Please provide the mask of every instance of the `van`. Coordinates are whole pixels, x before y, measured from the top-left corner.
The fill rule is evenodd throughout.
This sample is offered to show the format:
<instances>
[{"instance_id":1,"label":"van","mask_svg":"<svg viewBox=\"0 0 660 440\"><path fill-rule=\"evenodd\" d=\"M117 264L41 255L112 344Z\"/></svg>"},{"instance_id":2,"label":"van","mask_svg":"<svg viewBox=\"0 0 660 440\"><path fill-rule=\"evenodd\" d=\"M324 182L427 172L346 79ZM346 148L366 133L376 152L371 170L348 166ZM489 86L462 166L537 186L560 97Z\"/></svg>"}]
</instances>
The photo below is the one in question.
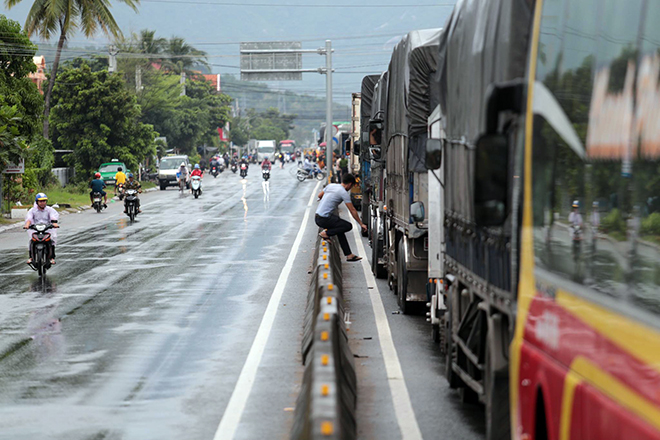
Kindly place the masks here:
<instances>
[{"instance_id":1,"label":"van","mask_svg":"<svg viewBox=\"0 0 660 440\"><path fill-rule=\"evenodd\" d=\"M189 159L187 155L172 155L161 158L158 170L158 179L160 190L165 190L169 186L177 186L177 179L176 175L180 167L181 163L185 163L189 175L191 171Z\"/></svg>"}]
</instances>

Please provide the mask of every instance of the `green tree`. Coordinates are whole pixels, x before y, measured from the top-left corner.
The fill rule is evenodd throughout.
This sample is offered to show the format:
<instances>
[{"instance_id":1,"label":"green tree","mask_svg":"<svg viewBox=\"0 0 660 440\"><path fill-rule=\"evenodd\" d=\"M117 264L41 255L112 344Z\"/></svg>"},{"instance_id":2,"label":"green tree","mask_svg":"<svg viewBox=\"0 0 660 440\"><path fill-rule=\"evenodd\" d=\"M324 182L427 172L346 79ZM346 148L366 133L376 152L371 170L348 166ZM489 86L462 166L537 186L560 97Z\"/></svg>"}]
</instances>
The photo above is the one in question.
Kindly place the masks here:
<instances>
[{"instance_id":1,"label":"green tree","mask_svg":"<svg viewBox=\"0 0 660 440\"><path fill-rule=\"evenodd\" d=\"M105 0L35 0L26 19L25 27L28 37L36 33L45 40L49 40L56 31L60 33L56 53L45 96L43 127L43 137L49 139L49 119L51 98L56 78L63 46L70 33L77 29L81 30L86 37L92 37L100 28L104 34L115 38L122 34L109 8L109 2ZM140 0L120 0L128 5L136 11ZM5 0L5 4L9 9L17 4L22 0Z\"/></svg>"},{"instance_id":2,"label":"green tree","mask_svg":"<svg viewBox=\"0 0 660 440\"><path fill-rule=\"evenodd\" d=\"M227 96L216 92L211 85L202 80L186 81L187 96L180 96L180 88L177 77L164 74L155 73L150 84L139 97L139 101L143 109L143 122L152 124L161 135L166 137L169 146L183 153L192 154L198 146L204 143L215 145L218 139L217 132L217 127L223 127L229 119L229 104L231 99Z\"/></svg>"},{"instance_id":3,"label":"green tree","mask_svg":"<svg viewBox=\"0 0 660 440\"><path fill-rule=\"evenodd\" d=\"M18 132L26 141L30 141L38 134L41 123L41 115L43 111L43 99L36 85L28 78L29 74L36 71L36 66L31 58L36 54L37 47L31 43L27 35L16 21L7 19L4 15L0 15L0 106L7 106L15 109L12 117L15 121Z\"/></svg>"},{"instance_id":4,"label":"green tree","mask_svg":"<svg viewBox=\"0 0 660 440\"><path fill-rule=\"evenodd\" d=\"M206 58L206 52L197 49L185 42L183 38L175 36L166 41L163 52L167 55L163 59L163 67L166 71L178 74L184 73L193 75L197 73L191 69L196 66L201 66L209 68Z\"/></svg>"},{"instance_id":5,"label":"green tree","mask_svg":"<svg viewBox=\"0 0 660 440\"><path fill-rule=\"evenodd\" d=\"M237 117L232 120L230 125L229 138L234 144L239 146L243 146L247 144L249 139L249 128L247 122L244 118Z\"/></svg>"},{"instance_id":6,"label":"green tree","mask_svg":"<svg viewBox=\"0 0 660 440\"><path fill-rule=\"evenodd\" d=\"M154 138L158 135L151 125L140 122L141 110L136 97L127 90L120 74L111 74L106 71L92 72L89 66L84 65L78 69L64 68L58 76L58 82L53 91L53 109L52 116L54 144L60 148L75 151L66 160L76 168L79 178L84 179L97 169L100 163L116 158L124 162L132 169L137 169L138 163L157 153Z\"/></svg>"}]
</instances>

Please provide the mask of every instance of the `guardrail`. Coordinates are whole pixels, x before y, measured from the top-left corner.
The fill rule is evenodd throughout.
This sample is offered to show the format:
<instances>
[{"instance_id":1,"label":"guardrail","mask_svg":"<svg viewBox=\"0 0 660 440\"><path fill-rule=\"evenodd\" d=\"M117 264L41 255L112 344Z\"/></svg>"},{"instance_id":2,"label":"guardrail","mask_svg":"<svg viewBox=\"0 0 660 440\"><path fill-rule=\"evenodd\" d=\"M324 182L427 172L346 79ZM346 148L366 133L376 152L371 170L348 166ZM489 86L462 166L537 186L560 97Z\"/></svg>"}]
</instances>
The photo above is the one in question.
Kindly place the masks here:
<instances>
[{"instance_id":1,"label":"guardrail","mask_svg":"<svg viewBox=\"0 0 660 440\"><path fill-rule=\"evenodd\" d=\"M291 434L291 440L324 439L355 439L357 430L356 426L355 413L357 401L357 383L352 354L348 346L348 339L344 316L344 303L342 291L341 253L336 239L324 240L318 237L314 257L315 264L308 294L301 353L305 369L301 390L296 404L294 425Z\"/></svg>"}]
</instances>

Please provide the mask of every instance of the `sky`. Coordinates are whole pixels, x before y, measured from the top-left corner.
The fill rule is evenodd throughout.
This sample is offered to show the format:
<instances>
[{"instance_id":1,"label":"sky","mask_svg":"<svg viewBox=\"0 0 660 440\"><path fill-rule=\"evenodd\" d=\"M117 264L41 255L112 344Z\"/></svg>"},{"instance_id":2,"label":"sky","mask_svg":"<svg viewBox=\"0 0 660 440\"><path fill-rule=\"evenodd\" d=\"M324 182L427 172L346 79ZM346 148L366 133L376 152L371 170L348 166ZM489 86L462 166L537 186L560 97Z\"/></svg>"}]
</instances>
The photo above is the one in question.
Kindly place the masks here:
<instances>
[{"instance_id":1,"label":"sky","mask_svg":"<svg viewBox=\"0 0 660 440\"><path fill-rule=\"evenodd\" d=\"M351 93L360 91L361 80L365 75L379 73L387 69L393 47L403 35L413 30L443 27L457 0L388 0L362 2L319 0L249 0L245 2L234 0L141 0L138 14L124 4L114 0L111 11L125 36L146 29L156 30L156 37L179 36L198 49L205 51L214 73L239 75L239 43L260 41L301 41L303 49L316 49L325 45L325 39L331 39L333 48L333 100L339 104L350 105ZM269 82L270 87L325 97L325 76L317 73L303 73L303 81ZM101 34L90 40L79 34L70 37L64 59L85 53L107 54L108 40ZM33 1L24 0L9 10L3 4L1 13L23 25ZM305 54L303 58L303 68L316 68L325 66L325 58L317 54ZM40 42L37 37L32 37L35 44ZM250 82L244 82L246 88Z\"/></svg>"}]
</instances>

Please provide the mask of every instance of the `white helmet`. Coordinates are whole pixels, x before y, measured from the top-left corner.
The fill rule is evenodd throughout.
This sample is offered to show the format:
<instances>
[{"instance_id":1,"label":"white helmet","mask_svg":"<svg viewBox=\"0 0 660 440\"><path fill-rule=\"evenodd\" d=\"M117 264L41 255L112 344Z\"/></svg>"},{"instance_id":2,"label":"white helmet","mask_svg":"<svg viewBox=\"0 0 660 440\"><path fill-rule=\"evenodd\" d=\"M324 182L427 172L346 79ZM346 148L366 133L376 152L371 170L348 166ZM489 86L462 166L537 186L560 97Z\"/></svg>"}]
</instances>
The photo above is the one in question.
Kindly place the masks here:
<instances>
[{"instance_id":1,"label":"white helmet","mask_svg":"<svg viewBox=\"0 0 660 440\"><path fill-rule=\"evenodd\" d=\"M185 162L182 162L180 166L185 166Z\"/></svg>"}]
</instances>

